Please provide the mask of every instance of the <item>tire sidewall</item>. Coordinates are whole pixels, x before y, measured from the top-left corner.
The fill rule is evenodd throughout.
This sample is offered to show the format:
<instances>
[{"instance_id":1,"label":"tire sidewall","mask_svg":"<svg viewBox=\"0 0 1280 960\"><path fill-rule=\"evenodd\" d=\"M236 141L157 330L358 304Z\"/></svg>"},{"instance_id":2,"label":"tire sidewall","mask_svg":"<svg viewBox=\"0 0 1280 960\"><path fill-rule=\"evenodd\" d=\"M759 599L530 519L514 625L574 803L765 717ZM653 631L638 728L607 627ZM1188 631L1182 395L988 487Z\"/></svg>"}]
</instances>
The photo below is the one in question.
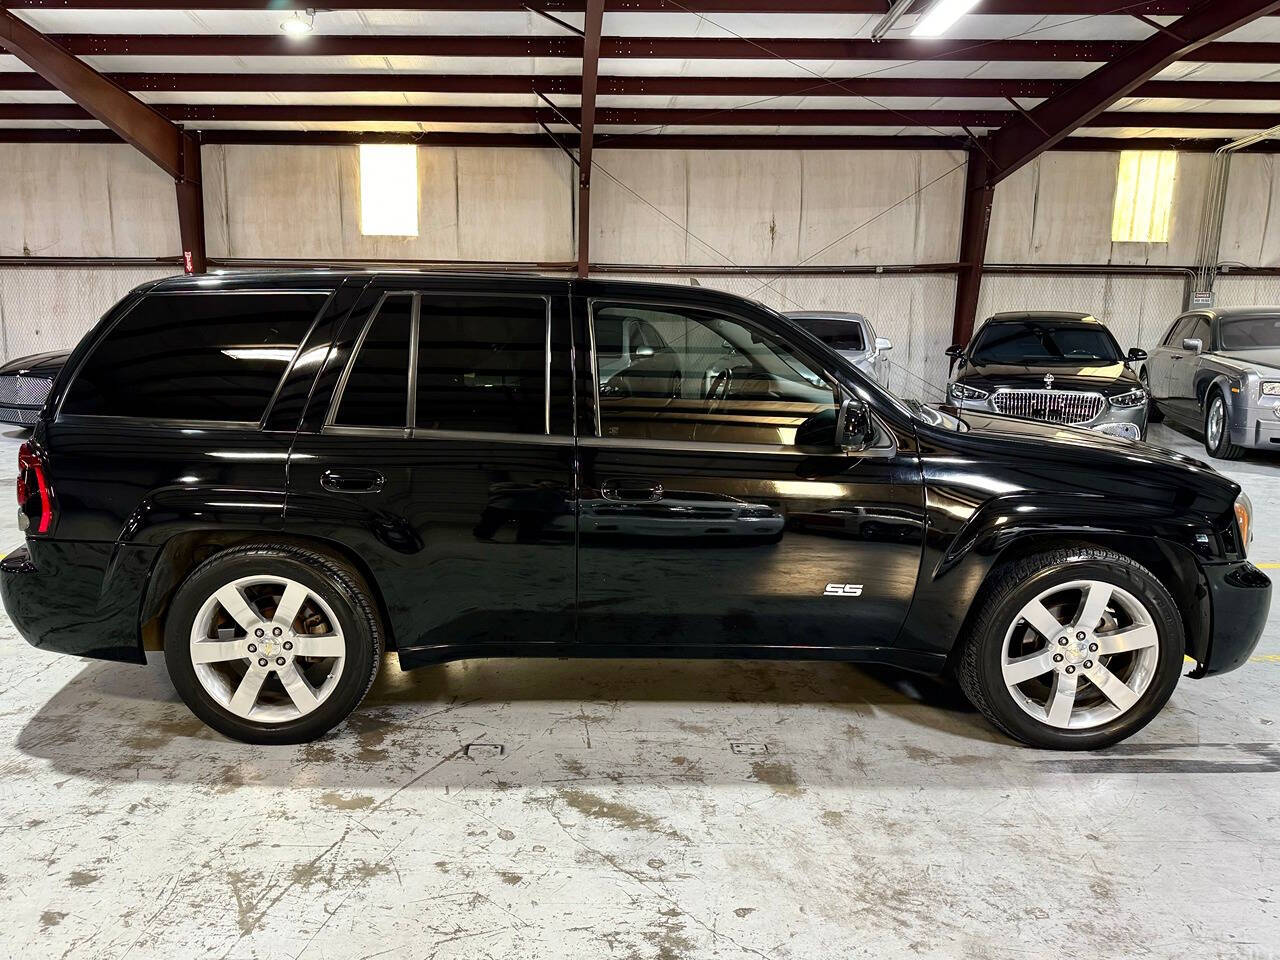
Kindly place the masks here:
<instances>
[{"instance_id":1,"label":"tire sidewall","mask_svg":"<svg viewBox=\"0 0 1280 960\"><path fill-rule=\"evenodd\" d=\"M1001 600L979 654L979 673L987 700L1000 724L1011 734L1029 744L1057 749L1099 749L1121 741L1144 727L1165 705L1179 680L1185 649L1185 636L1180 614L1169 592L1146 569L1112 561L1084 557L1047 568L1023 580ZM1024 713L1004 684L1001 660L1007 630L1027 602L1049 588L1077 580L1100 580L1126 590L1141 601L1151 615L1161 641L1155 674L1138 702L1124 714L1103 725L1083 730L1071 730L1052 727Z\"/></svg>"},{"instance_id":2,"label":"tire sidewall","mask_svg":"<svg viewBox=\"0 0 1280 960\"><path fill-rule=\"evenodd\" d=\"M1216 458L1222 458L1229 439L1230 429L1227 419L1226 402L1219 390L1215 389L1210 394L1209 401L1205 408L1205 417L1203 427L1206 448L1210 455ZM1209 423L1213 409L1216 404L1221 404L1223 408L1224 423L1222 432L1216 444L1211 442L1209 431Z\"/></svg>"},{"instance_id":3,"label":"tire sidewall","mask_svg":"<svg viewBox=\"0 0 1280 960\"><path fill-rule=\"evenodd\" d=\"M192 711L209 726L233 739L262 744L292 744L314 739L340 723L362 699L376 670L378 645L358 601L346 584L305 562L283 552L261 551L213 558L198 569L178 588L165 621L165 662L174 686ZM190 652L190 635L194 620L206 600L217 590L233 580L250 576L280 576L295 580L317 593L330 607L338 619L346 647L342 673L334 690L315 711L286 723L257 723L243 719L225 708L206 691L196 675Z\"/></svg>"}]
</instances>

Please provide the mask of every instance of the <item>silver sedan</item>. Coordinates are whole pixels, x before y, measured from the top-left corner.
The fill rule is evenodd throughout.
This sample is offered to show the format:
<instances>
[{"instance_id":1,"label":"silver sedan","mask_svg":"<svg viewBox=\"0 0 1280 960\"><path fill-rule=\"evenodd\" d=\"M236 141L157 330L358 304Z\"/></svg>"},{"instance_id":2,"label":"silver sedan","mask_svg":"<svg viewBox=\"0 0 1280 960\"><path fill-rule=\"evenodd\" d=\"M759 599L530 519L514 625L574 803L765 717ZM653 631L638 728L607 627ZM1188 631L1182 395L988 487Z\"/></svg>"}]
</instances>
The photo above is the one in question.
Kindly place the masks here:
<instances>
[{"instance_id":1,"label":"silver sedan","mask_svg":"<svg viewBox=\"0 0 1280 960\"><path fill-rule=\"evenodd\" d=\"M878 383L888 386L888 354L893 345L888 339L877 336L870 322L862 314L841 312L812 311L808 312L793 312L785 314L804 329L830 346Z\"/></svg>"},{"instance_id":2,"label":"silver sedan","mask_svg":"<svg viewBox=\"0 0 1280 960\"><path fill-rule=\"evenodd\" d=\"M1209 308L1190 311L1172 323L1161 343L1152 349L1140 376L1152 395L1156 414L1185 427L1202 432L1207 452L1218 459L1235 459L1247 449L1275 449L1280 443L1280 306L1240 308Z\"/></svg>"}]
</instances>

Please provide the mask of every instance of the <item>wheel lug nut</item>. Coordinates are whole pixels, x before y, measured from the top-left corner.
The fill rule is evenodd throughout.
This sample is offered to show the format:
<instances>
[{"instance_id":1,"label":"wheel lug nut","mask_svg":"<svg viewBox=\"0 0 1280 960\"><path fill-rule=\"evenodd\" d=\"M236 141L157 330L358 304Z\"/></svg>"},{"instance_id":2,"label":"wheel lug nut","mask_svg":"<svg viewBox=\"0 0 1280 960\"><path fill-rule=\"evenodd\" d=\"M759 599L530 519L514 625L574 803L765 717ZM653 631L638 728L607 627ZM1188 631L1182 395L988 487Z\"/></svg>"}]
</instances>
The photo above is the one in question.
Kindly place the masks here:
<instances>
[{"instance_id":1,"label":"wheel lug nut","mask_svg":"<svg viewBox=\"0 0 1280 960\"><path fill-rule=\"evenodd\" d=\"M286 661L284 657L278 657L276 661L277 665L281 666L285 666Z\"/></svg>"},{"instance_id":2,"label":"wheel lug nut","mask_svg":"<svg viewBox=\"0 0 1280 960\"><path fill-rule=\"evenodd\" d=\"M260 658L258 661L259 666L264 667L268 666L269 661L265 658Z\"/></svg>"},{"instance_id":3,"label":"wheel lug nut","mask_svg":"<svg viewBox=\"0 0 1280 960\"><path fill-rule=\"evenodd\" d=\"M1084 669L1091 669L1093 666L1093 660L1086 660L1083 665Z\"/></svg>"},{"instance_id":4,"label":"wheel lug nut","mask_svg":"<svg viewBox=\"0 0 1280 960\"><path fill-rule=\"evenodd\" d=\"M1067 645L1069 641L1067 637L1063 635L1058 641L1059 645Z\"/></svg>"},{"instance_id":5,"label":"wheel lug nut","mask_svg":"<svg viewBox=\"0 0 1280 960\"><path fill-rule=\"evenodd\" d=\"M278 637L282 635L283 632L281 627L275 627L272 632L274 636Z\"/></svg>"},{"instance_id":6,"label":"wheel lug nut","mask_svg":"<svg viewBox=\"0 0 1280 960\"><path fill-rule=\"evenodd\" d=\"M1089 652L1093 653L1098 651L1099 647L1097 643L1091 643L1088 648Z\"/></svg>"},{"instance_id":7,"label":"wheel lug nut","mask_svg":"<svg viewBox=\"0 0 1280 960\"><path fill-rule=\"evenodd\" d=\"M1066 673L1071 674L1075 672L1076 667L1070 665L1066 667Z\"/></svg>"},{"instance_id":8,"label":"wheel lug nut","mask_svg":"<svg viewBox=\"0 0 1280 960\"><path fill-rule=\"evenodd\" d=\"M261 638L265 636L264 630L260 628L255 630L255 635L257 638Z\"/></svg>"},{"instance_id":9,"label":"wheel lug nut","mask_svg":"<svg viewBox=\"0 0 1280 960\"><path fill-rule=\"evenodd\" d=\"M1065 659L1063 654L1060 653L1053 656L1053 661L1060 663Z\"/></svg>"},{"instance_id":10,"label":"wheel lug nut","mask_svg":"<svg viewBox=\"0 0 1280 960\"><path fill-rule=\"evenodd\" d=\"M287 651L293 649L293 643L290 641L285 641L283 644L283 648Z\"/></svg>"},{"instance_id":11,"label":"wheel lug nut","mask_svg":"<svg viewBox=\"0 0 1280 960\"><path fill-rule=\"evenodd\" d=\"M253 653L257 651L257 648L255 644L250 643L247 648L248 652Z\"/></svg>"},{"instance_id":12,"label":"wheel lug nut","mask_svg":"<svg viewBox=\"0 0 1280 960\"><path fill-rule=\"evenodd\" d=\"M1079 641L1083 641L1087 635L1083 632L1078 632L1076 635L1076 639Z\"/></svg>"}]
</instances>

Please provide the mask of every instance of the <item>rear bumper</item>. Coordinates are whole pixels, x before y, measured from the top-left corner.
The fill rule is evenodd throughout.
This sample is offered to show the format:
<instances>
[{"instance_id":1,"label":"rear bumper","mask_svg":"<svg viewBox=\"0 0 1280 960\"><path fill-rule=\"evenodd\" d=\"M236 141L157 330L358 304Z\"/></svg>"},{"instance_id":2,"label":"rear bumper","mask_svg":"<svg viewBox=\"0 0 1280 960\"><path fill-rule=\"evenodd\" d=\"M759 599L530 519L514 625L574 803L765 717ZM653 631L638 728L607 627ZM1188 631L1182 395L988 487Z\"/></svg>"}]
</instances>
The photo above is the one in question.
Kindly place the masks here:
<instances>
[{"instance_id":1,"label":"rear bumper","mask_svg":"<svg viewBox=\"0 0 1280 960\"><path fill-rule=\"evenodd\" d=\"M25 640L36 648L83 657L138 663L145 663L140 637L139 616L142 597L156 551L152 547L106 543L34 540L0 560L0 597L12 622Z\"/></svg>"},{"instance_id":2,"label":"rear bumper","mask_svg":"<svg viewBox=\"0 0 1280 960\"><path fill-rule=\"evenodd\" d=\"M1248 561L1220 564L1209 564L1202 567L1209 587L1212 614L1212 626L1207 655L1192 676L1200 677L1231 671L1243 665L1254 651L1261 637L1269 611L1272 586L1270 579Z\"/></svg>"}]
</instances>

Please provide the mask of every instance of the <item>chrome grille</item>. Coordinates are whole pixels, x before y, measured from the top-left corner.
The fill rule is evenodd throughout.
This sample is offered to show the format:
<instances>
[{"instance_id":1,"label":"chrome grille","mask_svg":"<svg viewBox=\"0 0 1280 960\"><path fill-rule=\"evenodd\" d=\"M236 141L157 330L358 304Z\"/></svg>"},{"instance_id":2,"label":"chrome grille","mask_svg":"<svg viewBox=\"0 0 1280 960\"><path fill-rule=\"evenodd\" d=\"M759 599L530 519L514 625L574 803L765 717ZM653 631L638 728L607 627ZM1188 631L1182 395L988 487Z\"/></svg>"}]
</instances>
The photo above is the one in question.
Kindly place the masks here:
<instances>
[{"instance_id":1,"label":"chrome grille","mask_svg":"<svg viewBox=\"0 0 1280 960\"><path fill-rule=\"evenodd\" d=\"M27 376L5 375L0 377L0 405L42 405L50 389L52 381L48 378Z\"/></svg>"},{"instance_id":2,"label":"chrome grille","mask_svg":"<svg viewBox=\"0 0 1280 960\"><path fill-rule=\"evenodd\" d=\"M997 391L993 397L993 405L998 412L1004 415L1068 425L1090 422L1100 414L1106 402L1101 394L1071 391L1006 389Z\"/></svg>"}]
</instances>

